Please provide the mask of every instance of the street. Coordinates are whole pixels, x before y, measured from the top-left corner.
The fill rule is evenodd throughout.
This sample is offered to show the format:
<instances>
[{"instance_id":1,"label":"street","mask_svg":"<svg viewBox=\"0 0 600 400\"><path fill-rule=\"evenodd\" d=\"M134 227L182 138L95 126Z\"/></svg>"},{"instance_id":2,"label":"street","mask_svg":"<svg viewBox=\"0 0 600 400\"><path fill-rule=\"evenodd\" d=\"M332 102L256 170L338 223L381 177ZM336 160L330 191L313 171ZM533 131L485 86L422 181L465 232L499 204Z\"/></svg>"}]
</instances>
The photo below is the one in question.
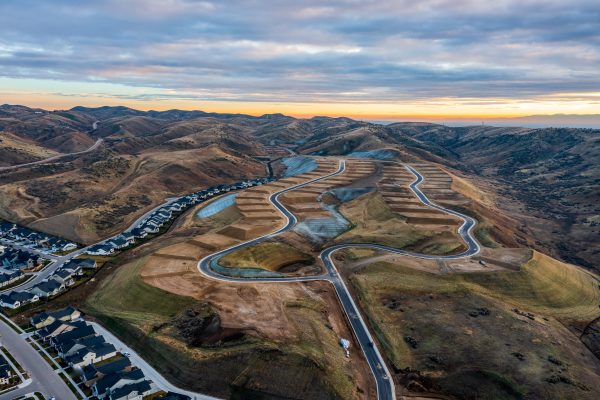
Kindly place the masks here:
<instances>
[{"instance_id":1,"label":"street","mask_svg":"<svg viewBox=\"0 0 600 400\"><path fill-rule=\"evenodd\" d=\"M31 345L8 325L3 318L0 318L0 342L29 374L32 381L29 385L13 391L0 395L0 400L10 400L21 395L32 392L39 391L47 398L52 396L62 400L77 400L77 398L53 369Z\"/></svg>"},{"instance_id":2,"label":"street","mask_svg":"<svg viewBox=\"0 0 600 400\"><path fill-rule=\"evenodd\" d=\"M357 247L366 247L418 258L433 259L455 259L467 257L477 254L480 250L479 244L473 236L472 231L477 222L473 218L433 203L428 198L419 188L420 184L426 179L412 166L405 165L406 169L414 175L415 179L409 186L411 190L422 203L428 206L456 216L464 221L458 229L458 233L467 244L467 250L459 254L448 256L427 255L409 252L382 245L366 243L338 244L325 249L320 253L320 258L327 271L324 275L307 277L257 278L238 278L224 275L214 270L221 257L236 250L253 245L289 230L297 223L297 218L284 206L279 201L279 195L334 176L343 173L346 167L344 159L336 172L296 185L287 188L270 195L269 200L283 215L288 220L284 227L272 233L233 246L203 258L198 264L198 270L205 275L216 280L234 282L302 282L314 280L322 280L330 282L334 287L340 302L375 379L378 400L390 400L395 399L395 385L385 361L376 344L362 315L345 283L337 271L331 257L334 252L344 248Z\"/></svg>"},{"instance_id":3,"label":"street","mask_svg":"<svg viewBox=\"0 0 600 400\"><path fill-rule=\"evenodd\" d=\"M179 388L173 385L169 382L149 364L131 348L124 343L109 331L99 324L91 321L87 321L88 324L92 325L97 333L103 336L106 341L112 344L122 353L128 353L132 364L136 366L142 370L147 378L151 380L162 390L180 393L191 397L195 400L217 400L216 398L198 393L190 392Z\"/></svg>"}]
</instances>

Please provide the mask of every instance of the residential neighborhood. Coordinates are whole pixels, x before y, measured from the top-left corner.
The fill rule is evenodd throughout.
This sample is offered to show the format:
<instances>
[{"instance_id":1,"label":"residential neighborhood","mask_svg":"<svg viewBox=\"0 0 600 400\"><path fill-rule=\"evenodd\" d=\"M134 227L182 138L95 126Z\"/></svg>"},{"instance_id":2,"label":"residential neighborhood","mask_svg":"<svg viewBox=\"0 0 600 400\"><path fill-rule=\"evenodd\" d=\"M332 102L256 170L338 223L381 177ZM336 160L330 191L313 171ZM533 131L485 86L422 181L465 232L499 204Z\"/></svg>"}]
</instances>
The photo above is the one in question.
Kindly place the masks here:
<instances>
[{"instance_id":1,"label":"residential neighborhood","mask_svg":"<svg viewBox=\"0 0 600 400\"><path fill-rule=\"evenodd\" d=\"M18 226L4 221L0 221L0 238L5 245L0 245L0 288L8 287L25 279L23 272L33 271L41 268L48 260L43 257L55 252L63 252L77 249L78 245L66 240ZM260 178L258 179L244 180L233 184L216 186L171 200L150 212L123 233L81 250L92 256L109 256L129 247L150 235L156 234L183 212L192 206L208 200L220 194L235 190L261 185L270 182L272 178ZM65 263L41 282L22 290L16 289L9 293L0 294L0 307L15 310L30 304L50 299L66 291L86 276L86 272L97 268L97 261L92 258L73 258Z\"/></svg>"},{"instance_id":2,"label":"residential neighborhood","mask_svg":"<svg viewBox=\"0 0 600 400\"><path fill-rule=\"evenodd\" d=\"M181 197L170 201L148 214L134 225L124 232L118 235L97 244L89 247L86 252L90 255L105 256L111 255L134 244L150 235L158 233L161 229L172 221L180 214L191 206L198 204L220 194L234 190L242 189L267 183L272 180L268 178L262 178L258 179L246 180L228 185L219 185Z\"/></svg>"},{"instance_id":3,"label":"residential neighborhood","mask_svg":"<svg viewBox=\"0 0 600 400\"><path fill-rule=\"evenodd\" d=\"M9 244L0 244L0 271L5 272L15 272L30 271L38 269L44 265L44 257L38 255L28 251L13 247Z\"/></svg>"},{"instance_id":4,"label":"residential neighborhood","mask_svg":"<svg viewBox=\"0 0 600 400\"><path fill-rule=\"evenodd\" d=\"M55 236L40 232L5 221L0 220L0 238L23 247L48 254L71 251L76 249L80 246L78 244Z\"/></svg>"},{"instance_id":5,"label":"residential neighborhood","mask_svg":"<svg viewBox=\"0 0 600 400\"><path fill-rule=\"evenodd\" d=\"M110 400L141 399L145 396L161 391L156 384L146 376L143 370L132 364L128 353L117 348L114 343L107 342L104 336L97 333L93 326L83 320L80 312L71 306L59 310L39 313L30 318L30 325L35 329L34 337L43 347L44 351L52 357L68 373L83 392L90 397ZM168 393L163 396L157 398L186 400L190 397L175 393Z\"/></svg>"},{"instance_id":6,"label":"residential neighborhood","mask_svg":"<svg viewBox=\"0 0 600 400\"><path fill-rule=\"evenodd\" d=\"M26 305L51 298L65 291L70 287L74 285L85 276L85 270L94 270L97 266L96 260L89 258L82 258L80 259L72 259L61 266L43 281L27 289L21 290L15 290L9 293L0 294L0 307L12 309L17 309Z\"/></svg>"}]
</instances>

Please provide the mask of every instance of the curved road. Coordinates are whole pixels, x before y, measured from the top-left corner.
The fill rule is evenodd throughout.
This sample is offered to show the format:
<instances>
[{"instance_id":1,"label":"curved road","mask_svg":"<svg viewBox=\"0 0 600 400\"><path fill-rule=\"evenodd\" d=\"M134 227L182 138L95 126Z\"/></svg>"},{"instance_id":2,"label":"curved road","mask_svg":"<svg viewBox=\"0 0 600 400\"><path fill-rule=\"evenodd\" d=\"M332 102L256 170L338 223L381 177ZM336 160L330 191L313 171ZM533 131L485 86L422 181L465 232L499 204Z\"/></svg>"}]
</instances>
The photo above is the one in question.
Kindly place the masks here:
<instances>
[{"instance_id":1,"label":"curved road","mask_svg":"<svg viewBox=\"0 0 600 400\"><path fill-rule=\"evenodd\" d=\"M71 153L61 154L51 157L33 162L15 165L3 167L0 167L0 172L2 172L14 169L35 165L42 164L58 160L64 157L85 154L90 152L98 148L103 141L104 140L100 138L91 146L87 149L79 152L75 152Z\"/></svg>"},{"instance_id":2,"label":"curved road","mask_svg":"<svg viewBox=\"0 0 600 400\"><path fill-rule=\"evenodd\" d=\"M336 172L293 186L272 194L268 199L282 214L287 219L285 226L272 233L233 246L205 257L199 261L198 268L201 273L213 279L230 282L289 282L326 281L332 284L368 363L376 382L377 396L378 400L392 400L396 398L394 383L383 357L376 345L366 324L344 281L336 269L332 259L332 254L340 249L355 247L367 247L403 255L425 259L457 259L471 256L477 254L480 250L480 246L471 233L477 222L475 219L431 202L419 187L425 178L411 166L405 165L406 169L414 175L415 179L410 185L411 190L423 204L455 216L463 220L462 225L458 228L458 232L467 245L467 250L459 254L447 256L436 256L409 252L382 245L367 243L353 243L334 245L322 251L319 256L327 271L324 275L305 277L278 277L242 278L223 275L215 270L221 257L242 248L250 246L269 239L291 229L297 223L297 218L279 202L279 195L340 174L345 171L345 160L341 160Z\"/></svg>"}]
</instances>

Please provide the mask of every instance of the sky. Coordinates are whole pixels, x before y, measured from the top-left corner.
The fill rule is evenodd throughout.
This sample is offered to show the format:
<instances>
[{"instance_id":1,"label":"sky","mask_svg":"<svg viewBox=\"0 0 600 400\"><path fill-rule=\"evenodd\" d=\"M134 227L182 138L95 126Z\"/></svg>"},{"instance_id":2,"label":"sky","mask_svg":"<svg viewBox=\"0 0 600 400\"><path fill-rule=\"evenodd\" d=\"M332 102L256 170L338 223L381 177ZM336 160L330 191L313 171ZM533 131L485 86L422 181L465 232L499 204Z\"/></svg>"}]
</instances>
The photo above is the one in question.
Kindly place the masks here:
<instances>
[{"instance_id":1,"label":"sky","mask_svg":"<svg viewBox=\"0 0 600 400\"><path fill-rule=\"evenodd\" d=\"M490 121L526 116L600 114L600 1L596 0L447 0L367 0L295 1L97 0L1 0L0 5L0 103L22 104L49 109L65 109L74 106L124 105L140 109L199 109L216 112L238 112L258 115L279 112L296 116L330 115L372 120Z\"/></svg>"}]
</instances>

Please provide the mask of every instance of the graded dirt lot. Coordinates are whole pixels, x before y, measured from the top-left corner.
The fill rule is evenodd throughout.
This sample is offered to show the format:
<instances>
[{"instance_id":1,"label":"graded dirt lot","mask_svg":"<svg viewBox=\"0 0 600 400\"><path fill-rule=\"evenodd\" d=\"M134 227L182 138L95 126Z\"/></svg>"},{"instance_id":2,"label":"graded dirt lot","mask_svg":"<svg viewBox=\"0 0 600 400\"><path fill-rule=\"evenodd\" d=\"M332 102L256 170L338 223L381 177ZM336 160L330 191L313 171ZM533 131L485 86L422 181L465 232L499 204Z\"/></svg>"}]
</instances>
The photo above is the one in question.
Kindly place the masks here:
<instances>
[{"instance_id":1,"label":"graded dirt lot","mask_svg":"<svg viewBox=\"0 0 600 400\"><path fill-rule=\"evenodd\" d=\"M368 398L372 395L367 367L359 356L356 344L352 344L352 358L346 359L338 343L340 336L352 339L332 288L323 283L278 285L274 284L235 284L211 281L190 270L190 265L194 263L184 259L170 259L161 264L160 257L142 258L123 266L100 286L87 301L86 310L142 351L156 367L175 383L197 390L220 396L251 392L295 398L341 399ZM196 308L207 303L215 316L209 327L197 334L213 339L196 346L185 345L186 338L177 333L172 322L187 310ZM260 366L277 365L277 373L267 371ZM188 293L185 297L175 293Z\"/></svg>"},{"instance_id":2,"label":"graded dirt lot","mask_svg":"<svg viewBox=\"0 0 600 400\"><path fill-rule=\"evenodd\" d=\"M91 296L88 303L89 312L143 348L161 351L154 356L159 369L168 376L184 386L221 396L242 396L259 395L277 398L354 399L372 398L374 389L369 371L347 326L333 289L327 283L315 282L307 284L237 284L214 281L203 277L197 270L197 262L201 257L244 240L234 226L247 226L251 221L237 203L208 218L196 218L199 207L184 214L159 241L169 244L160 246L151 242L136 252L141 256L123 267ZM312 262L314 257L282 242L269 242L231 254L236 264L240 259L256 262L261 267L273 270L286 270L295 264ZM190 346L176 330L172 321L188 309L196 307L201 303L209 305L214 319L200 337L207 338L197 346ZM255 202L257 208L268 209L267 194L313 177L300 176L277 185L266 185L241 192L237 197ZM118 291L130 291L129 286L149 288L146 293L137 293L136 306L130 309L124 299L112 300ZM152 296L163 296L159 293L169 294L165 297L178 299L178 306L169 305L153 314ZM352 340L350 360L346 358L338 342L341 336ZM255 221L253 231L263 233L275 230L278 225ZM277 371L265 371L267 366L277 365ZM297 241L299 236L291 234L285 236ZM334 170L335 164L323 172Z\"/></svg>"}]
</instances>

